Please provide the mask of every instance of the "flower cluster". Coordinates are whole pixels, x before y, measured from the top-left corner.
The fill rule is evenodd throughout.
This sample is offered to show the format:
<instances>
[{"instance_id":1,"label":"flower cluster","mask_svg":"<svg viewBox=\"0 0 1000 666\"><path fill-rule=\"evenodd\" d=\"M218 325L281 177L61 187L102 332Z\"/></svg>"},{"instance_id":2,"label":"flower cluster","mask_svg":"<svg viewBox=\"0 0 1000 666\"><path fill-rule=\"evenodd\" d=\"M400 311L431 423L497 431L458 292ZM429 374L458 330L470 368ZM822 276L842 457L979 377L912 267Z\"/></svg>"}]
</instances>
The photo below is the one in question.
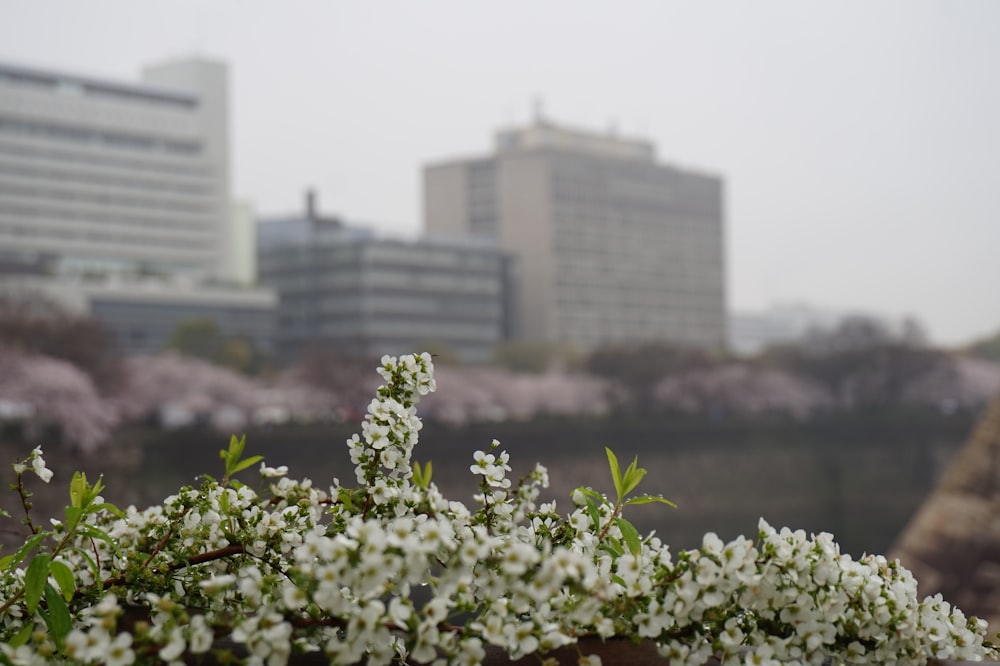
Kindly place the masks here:
<instances>
[{"instance_id":1,"label":"flower cluster","mask_svg":"<svg viewBox=\"0 0 1000 666\"><path fill-rule=\"evenodd\" d=\"M508 477L509 457L494 440L488 450L475 452L470 470L481 478L473 508L446 498L431 480L431 468L410 462L420 429L415 403L434 386L430 356L384 357L379 371L384 380L358 435L348 441L358 484L352 488L335 481L325 490L286 477L288 469L259 464L266 491L258 493L232 478L261 460L243 457L243 440L234 439L222 454L227 469L221 481L206 477L200 487L186 487L152 508L120 510L101 499L101 482L74 475L66 515L45 531L34 525L22 548L0 561L0 664L45 664L57 657L74 664L184 663L213 651L232 663L279 665L315 652L333 664L480 664L491 649L515 659L577 644L581 637L625 637L652 645L672 663L701 665L714 655L727 664L820 663L827 658L853 663L922 663L929 658L980 659L992 650L984 641L986 626L936 597L919 601L914 577L898 564L873 555L856 561L841 553L830 535L777 530L761 520L757 540L740 538L727 543L708 533L699 549L674 552L654 534L641 536L622 514L628 505L667 500L632 493L645 474L635 460L623 471L608 450L615 498L584 487L574 493L571 513L560 515L555 503L536 503L549 475L541 465L515 484ZM38 451L15 466L23 500L22 474L30 469L46 481L50 476ZM579 665L600 666L599 656L580 654Z\"/></svg>"}]
</instances>

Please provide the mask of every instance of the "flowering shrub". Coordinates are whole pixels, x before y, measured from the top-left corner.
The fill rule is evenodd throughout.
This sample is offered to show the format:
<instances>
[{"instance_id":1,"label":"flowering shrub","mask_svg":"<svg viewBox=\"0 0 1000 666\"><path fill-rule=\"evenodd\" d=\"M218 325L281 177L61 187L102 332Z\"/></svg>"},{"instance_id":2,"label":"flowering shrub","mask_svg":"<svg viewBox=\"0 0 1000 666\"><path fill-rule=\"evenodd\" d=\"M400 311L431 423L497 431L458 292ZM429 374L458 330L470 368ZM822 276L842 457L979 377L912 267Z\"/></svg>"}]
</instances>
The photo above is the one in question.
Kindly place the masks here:
<instances>
[{"instance_id":1,"label":"flowering shrub","mask_svg":"<svg viewBox=\"0 0 1000 666\"><path fill-rule=\"evenodd\" d=\"M757 541L740 538L727 544L707 533L700 549L673 553L655 534L641 536L622 514L627 505L669 501L635 492L645 473L635 460L623 470L609 449L614 497L583 487L574 492L569 515L558 513L555 503L536 503L548 475L540 465L517 484L510 481L508 458L497 442L473 455L471 470L481 481L472 507L443 497L432 480L432 466L411 460L421 425L415 407L420 397L435 389L430 356L383 357L379 373L384 381L370 405L361 432L348 441L357 484L334 482L326 489L287 478L285 467L268 467L258 456L244 457L244 441L234 437L222 454L224 473L220 480L206 476L199 487L186 487L150 509L118 509L101 499L102 483L74 474L64 517L45 528L32 520L26 474L51 481L40 448L15 466L16 484L29 536L21 547L0 561L0 663L41 665L56 658L82 664L183 663L211 654L217 663L283 664L298 653L320 653L334 664L440 663L478 664L492 645L514 658L574 644L583 636L651 641L674 664L700 664L714 654L727 663L821 662L827 656L853 663L922 663L929 657L976 660L991 652L983 624L936 597L918 601L914 578L898 564L873 555L856 561L840 553L831 536L774 529L761 520ZM260 494L233 477L256 468L268 489ZM580 664L599 664L599 657L581 654Z\"/></svg>"}]
</instances>

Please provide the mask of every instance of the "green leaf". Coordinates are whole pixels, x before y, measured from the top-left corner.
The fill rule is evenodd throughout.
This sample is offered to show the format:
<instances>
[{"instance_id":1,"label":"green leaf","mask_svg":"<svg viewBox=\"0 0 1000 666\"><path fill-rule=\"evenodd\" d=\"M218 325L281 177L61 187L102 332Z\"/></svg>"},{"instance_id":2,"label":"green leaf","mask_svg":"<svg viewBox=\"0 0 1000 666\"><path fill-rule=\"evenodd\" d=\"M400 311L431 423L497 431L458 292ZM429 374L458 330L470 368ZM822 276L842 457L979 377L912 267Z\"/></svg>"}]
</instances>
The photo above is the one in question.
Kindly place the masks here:
<instances>
[{"instance_id":1,"label":"green leaf","mask_svg":"<svg viewBox=\"0 0 1000 666\"><path fill-rule=\"evenodd\" d=\"M100 475L92 487L88 488L86 504L88 507L106 487L103 483L103 475Z\"/></svg>"},{"instance_id":2,"label":"green leaf","mask_svg":"<svg viewBox=\"0 0 1000 666\"><path fill-rule=\"evenodd\" d=\"M594 527L597 528L600 522L600 514L598 509L591 498L587 496L586 501L587 509L592 521Z\"/></svg>"},{"instance_id":3,"label":"green leaf","mask_svg":"<svg viewBox=\"0 0 1000 666\"><path fill-rule=\"evenodd\" d=\"M84 509L82 507L74 506L67 506L64 510L66 521L66 527L67 531L71 531L76 528L84 513Z\"/></svg>"},{"instance_id":4,"label":"green leaf","mask_svg":"<svg viewBox=\"0 0 1000 666\"><path fill-rule=\"evenodd\" d=\"M50 533L42 532L33 535L27 539L23 545L12 555L4 558L9 564L5 565L9 568L15 567L22 562L29 552L38 546L38 544Z\"/></svg>"},{"instance_id":5,"label":"green leaf","mask_svg":"<svg viewBox=\"0 0 1000 666\"><path fill-rule=\"evenodd\" d=\"M47 584L45 590L46 610L40 613L56 641L57 645L61 647L64 639L72 629L72 619L66 602L56 589Z\"/></svg>"},{"instance_id":6,"label":"green leaf","mask_svg":"<svg viewBox=\"0 0 1000 666\"><path fill-rule=\"evenodd\" d=\"M67 603L72 599L75 589L75 581L72 571L69 566L61 561L52 561L50 564L50 573L58 585Z\"/></svg>"},{"instance_id":7,"label":"green leaf","mask_svg":"<svg viewBox=\"0 0 1000 666\"><path fill-rule=\"evenodd\" d=\"M8 568L13 560L13 554L0 558L0 570L4 570Z\"/></svg>"},{"instance_id":8,"label":"green leaf","mask_svg":"<svg viewBox=\"0 0 1000 666\"><path fill-rule=\"evenodd\" d=\"M45 589L46 583L49 573L50 555L46 553L40 553L33 558L25 574L25 597L29 614L34 613L40 601Z\"/></svg>"},{"instance_id":9,"label":"green leaf","mask_svg":"<svg viewBox=\"0 0 1000 666\"><path fill-rule=\"evenodd\" d=\"M615 558L620 557L624 553L624 549L620 541L616 538L612 536L608 535L605 538L605 543L611 547L611 551Z\"/></svg>"},{"instance_id":10,"label":"green leaf","mask_svg":"<svg viewBox=\"0 0 1000 666\"><path fill-rule=\"evenodd\" d=\"M117 555L122 555L121 551L116 541L101 529L88 525L81 525L78 530L79 534L103 541L109 544Z\"/></svg>"},{"instance_id":11,"label":"green leaf","mask_svg":"<svg viewBox=\"0 0 1000 666\"><path fill-rule=\"evenodd\" d=\"M413 476L414 482L419 488L426 489L429 487L432 476L433 467L431 461L428 461L422 468L418 462L414 462L413 469Z\"/></svg>"},{"instance_id":12,"label":"green leaf","mask_svg":"<svg viewBox=\"0 0 1000 666\"><path fill-rule=\"evenodd\" d=\"M632 491L641 481L647 473L646 469L637 467L637 456L627 469L622 483L623 487L623 496Z\"/></svg>"},{"instance_id":13,"label":"green leaf","mask_svg":"<svg viewBox=\"0 0 1000 666\"><path fill-rule=\"evenodd\" d=\"M637 555L641 550L641 541L637 530L632 524L623 518L617 518L615 522L621 532L627 546L632 555Z\"/></svg>"},{"instance_id":14,"label":"green leaf","mask_svg":"<svg viewBox=\"0 0 1000 666\"><path fill-rule=\"evenodd\" d=\"M607 457L612 475L613 481L617 494L619 500L624 496L620 468L617 458L611 449L607 447L605 447Z\"/></svg>"},{"instance_id":15,"label":"green leaf","mask_svg":"<svg viewBox=\"0 0 1000 666\"><path fill-rule=\"evenodd\" d=\"M338 492L338 499L350 512L354 513L354 506L351 491L345 488L340 488Z\"/></svg>"},{"instance_id":16,"label":"green leaf","mask_svg":"<svg viewBox=\"0 0 1000 666\"><path fill-rule=\"evenodd\" d=\"M94 512L104 509L116 517L124 519L127 515L120 508L113 504L108 502L104 502L90 507L90 511Z\"/></svg>"},{"instance_id":17,"label":"green leaf","mask_svg":"<svg viewBox=\"0 0 1000 666\"><path fill-rule=\"evenodd\" d=\"M16 648L26 644L35 628L35 624L30 622L25 624L22 628L9 642L10 647Z\"/></svg>"},{"instance_id":18,"label":"green leaf","mask_svg":"<svg viewBox=\"0 0 1000 666\"><path fill-rule=\"evenodd\" d=\"M661 496L646 495L642 495L630 499L625 502L626 505L639 505L653 503L657 502L666 504L677 509L677 505L671 501Z\"/></svg>"},{"instance_id":19,"label":"green leaf","mask_svg":"<svg viewBox=\"0 0 1000 666\"><path fill-rule=\"evenodd\" d=\"M260 455L256 455L241 461L237 463L227 470L227 474L233 475L265 459Z\"/></svg>"},{"instance_id":20,"label":"green leaf","mask_svg":"<svg viewBox=\"0 0 1000 666\"><path fill-rule=\"evenodd\" d=\"M241 438L237 438L235 435L231 435L228 450L220 450L220 457L225 461L226 471L226 477L234 473L233 468L242 456L245 447L246 439L245 433Z\"/></svg>"},{"instance_id":21,"label":"green leaf","mask_svg":"<svg viewBox=\"0 0 1000 666\"><path fill-rule=\"evenodd\" d=\"M96 581L100 576L99 568L91 554L81 547L74 546L68 549L80 555L87 563Z\"/></svg>"},{"instance_id":22,"label":"green leaf","mask_svg":"<svg viewBox=\"0 0 1000 666\"><path fill-rule=\"evenodd\" d=\"M77 508L83 508L87 492L87 483L85 473L77 471L73 475L70 485L70 492L71 506Z\"/></svg>"}]
</instances>

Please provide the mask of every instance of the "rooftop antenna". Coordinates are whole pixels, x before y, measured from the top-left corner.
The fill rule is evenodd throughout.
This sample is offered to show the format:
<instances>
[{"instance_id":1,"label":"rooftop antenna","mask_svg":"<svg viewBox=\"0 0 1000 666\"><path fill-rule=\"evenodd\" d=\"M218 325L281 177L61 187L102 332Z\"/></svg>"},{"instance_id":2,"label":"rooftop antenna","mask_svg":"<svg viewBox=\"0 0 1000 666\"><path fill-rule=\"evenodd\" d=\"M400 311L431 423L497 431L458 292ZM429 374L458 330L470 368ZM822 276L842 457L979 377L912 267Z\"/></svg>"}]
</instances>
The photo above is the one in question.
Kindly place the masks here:
<instances>
[{"instance_id":1,"label":"rooftop antenna","mask_svg":"<svg viewBox=\"0 0 1000 666\"><path fill-rule=\"evenodd\" d=\"M308 188L306 191L306 215L308 219L315 220L317 216L316 195L314 188Z\"/></svg>"},{"instance_id":2,"label":"rooftop antenna","mask_svg":"<svg viewBox=\"0 0 1000 666\"><path fill-rule=\"evenodd\" d=\"M533 102L534 121L536 125L541 125L545 123L544 114L544 103L543 98L539 95L535 95Z\"/></svg>"}]
</instances>

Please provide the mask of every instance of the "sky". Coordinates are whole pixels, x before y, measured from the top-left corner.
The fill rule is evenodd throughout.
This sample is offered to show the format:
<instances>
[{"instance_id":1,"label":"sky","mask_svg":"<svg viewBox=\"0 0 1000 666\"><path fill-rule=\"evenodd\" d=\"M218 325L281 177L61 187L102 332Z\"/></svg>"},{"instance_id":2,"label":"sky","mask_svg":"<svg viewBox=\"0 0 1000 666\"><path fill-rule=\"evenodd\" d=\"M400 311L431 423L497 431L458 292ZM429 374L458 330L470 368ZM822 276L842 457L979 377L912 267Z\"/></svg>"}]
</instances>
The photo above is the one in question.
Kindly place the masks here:
<instances>
[{"instance_id":1,"label":"sky","mask_svg":"<svg viewBox=\"0 0 1000 666\"><path fill-rule=\"evenodd\" d=\"M260 216L300 211L306 188L315 188L321 209L393 234L415 235L422 228L422 166L430 162L489 153L496 129L531 122L537 104L548 120L565 126L652 140L661 162L716 173L725 179L728 302L734 310L762 310L774 304L807 304L822 308L918 319L937 344L957 345L1000 331L1000 2L989 0L701 0L391 1L250 0L0 0L0 60L94 76L137 82L142 65L194 55L219 59L230 65L233 195L251 201Z\"/></svg>"}]
</instances>

